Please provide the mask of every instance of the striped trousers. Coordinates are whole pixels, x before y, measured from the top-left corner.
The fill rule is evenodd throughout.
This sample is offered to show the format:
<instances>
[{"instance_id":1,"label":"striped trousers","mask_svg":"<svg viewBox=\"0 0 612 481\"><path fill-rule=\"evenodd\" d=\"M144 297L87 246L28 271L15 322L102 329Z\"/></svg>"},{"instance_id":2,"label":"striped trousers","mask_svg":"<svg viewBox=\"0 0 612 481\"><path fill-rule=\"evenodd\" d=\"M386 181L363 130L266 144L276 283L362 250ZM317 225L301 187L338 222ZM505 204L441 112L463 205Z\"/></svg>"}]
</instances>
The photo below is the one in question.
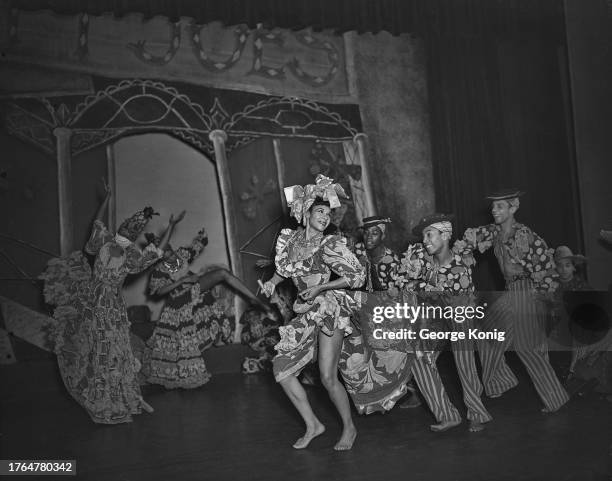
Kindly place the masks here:
<instances>
[{"instance_id":1,"label":"striped trousers","mask_svg":"<svg viewBox=\"0 0 612 481\"><path fill-rule=\"evenodd\" d=\"M481 398L483 388L477 373L474 352L475 343L467 338L467 330L473 327L473 319L460 323L450 320L446 327L456 331L464 331L467 339L450 342L456 367L462 385L463 399L467 409L467 420L484 423L491 421L492 417L483 404ZM460 420L461 416L448 397L435 364L440 352L436 352L431 366L423 359L415 360L413 367L413 374L419 388L436 419L440 422Z\"/></svg>"},{"instance_id":2,"label":"striped trousers","mask_svg":"<svg viewBox=\"0 0 612 481\"><path fill-rule=\"evenodd\" d=\"M486 395L499 395L518 384L518 380L507 365L504 358L505 351L512 347L524 365L541 399L548 410L555 411L568 401L569 397L556 375L549 361L545 328L546 319L538 302L533 295L533 287L531 281L526 279L521 279L507 283L507 291L491 305L487 312L485 330L496 328L506 332L505 341L483 341L479 347L483 371L483 381Z\"/></svg>"}]
</instances>

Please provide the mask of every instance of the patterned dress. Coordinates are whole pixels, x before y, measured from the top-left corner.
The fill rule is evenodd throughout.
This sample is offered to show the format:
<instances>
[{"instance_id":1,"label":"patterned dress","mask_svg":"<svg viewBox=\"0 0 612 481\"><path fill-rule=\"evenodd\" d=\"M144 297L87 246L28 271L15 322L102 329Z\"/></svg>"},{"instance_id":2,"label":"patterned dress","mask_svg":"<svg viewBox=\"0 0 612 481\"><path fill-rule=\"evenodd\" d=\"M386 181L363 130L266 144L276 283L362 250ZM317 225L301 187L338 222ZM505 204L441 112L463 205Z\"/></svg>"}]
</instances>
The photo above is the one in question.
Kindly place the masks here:
<instances>
[{"instance_id":1,"label":"patterned dress","mask_svg":"<svg viewBox=\"0 0 612 481\"><path fill-rule=\"evenodd\" d=\"M64 290L64 299L55 299L58 305L54 315L58 322L56 333L56 352L60 371L65 385L69 392L87 411L94 422L108 424L131 422L133 414L141 413L142 399L136 375L140 368L139 361L134 357L130 343L129 323L126 306L121 290L126 276L141 272L160 259L162 252L151 244L142 252L133 244L124 247L117 243L114 237L100 221L95 221L92 234L85 248L86 252L96 256L91 278L87 279L80 275L76 278L69 271L86 272L89 267L84 264L79 265L78 255L72 254L68 271L61 275L58 266L63 260L56 261L43 276L49 285L45 290Z\"/></svg>"},{"instance_id":2,"label":"patterned dress","mask_svg":"<svg viewBox=\"0 0 612 481\"><path fill-rule=\"evenodd\" d=\"M483 382L488 395L496 396L519 384L517 379L505 362L503 354L506 349L513 347L524 364L547 410L554 411L566 403L569 398L559 381L548 359L546 328L547 323L545 307L537 293L553 292L557 286L552 254L544 240L526 226L514 221L510 235L504 241L499 225L493 224L467 229L462 240L455 244L456 248L484 251L492 246L506 282L506 291L487 308L485 329L498 329L506 332L506 342L483 344L480 350L483 367Z\"/></svg>"},{"instance_id":3,"label":"patterned dress","mask_svg":"<svg viewBox=\"0 0 612 481\"><path fill-rule=\"evenodd\" d=\"M392 299L384 293L376 294L340 289L324 291L310 303L303 302L298 296L293 308L296 315L288 324L279 329L281 340L275 347L277 354L273 361L273 372L278 383L290 375L298 375L303 368L317 358L317 341L319 332L331 336L337 328L343 330L345 335L339 364L339 368L347 390L359 412L366 413L391 409L397 400L407 392L406 384L409 380L411 359L405 340L397 341L378 340L373 337L373 329L378 325L372 321L373 307L381 305L395 305L396 299ZM345 238L333 235L325 236L318 247L306 259L290 260L289 251L304 237L304 230L283 229L277 241L275 262L278 274L292 279L299 293L311 287L328 282L332 272L345 279L351 288L360 288L365 280L364 268L346 246ZM389 326L397 324L397 319L390 319ZM399 320L403 327L408 323L403 320Z\"/></svg>"},{"instance_id":4,"label":"patterned dress","mask_svg":"<svg viewBox=\"0 0 612 481\"><path fill-rule=\"evenodd\" d=\"M387 291L394 283L394 278L396 277L400 262L399 258L395 252L387 247L385 247L384 254L377 263L372 262L368 256L367 251L363 242L358 242L354 247L355 254L360 261L364 266L366 270L366 289L369 291Z\"/></svg>"},{"instance_id":5,"label":"patterned dress","mask_svg":"<svg viewBox=\"0 0 612 481\"><path fill-rule=\"evenodd\" d=\"M160 317L152 334L147 343L151 351L151 362L147 382L162 385L167 388L194 388L205 384L211 377L202 358L202 326L195 324L194 309L201 297L199 282L181 284L168 293ZM155 295L164 287L173 283L190 273L188 269L188 262L177 255L177 266L172 266L165 262L160 262L152 272L149 287L150 294Z\"/></svg>"}]
</instances>

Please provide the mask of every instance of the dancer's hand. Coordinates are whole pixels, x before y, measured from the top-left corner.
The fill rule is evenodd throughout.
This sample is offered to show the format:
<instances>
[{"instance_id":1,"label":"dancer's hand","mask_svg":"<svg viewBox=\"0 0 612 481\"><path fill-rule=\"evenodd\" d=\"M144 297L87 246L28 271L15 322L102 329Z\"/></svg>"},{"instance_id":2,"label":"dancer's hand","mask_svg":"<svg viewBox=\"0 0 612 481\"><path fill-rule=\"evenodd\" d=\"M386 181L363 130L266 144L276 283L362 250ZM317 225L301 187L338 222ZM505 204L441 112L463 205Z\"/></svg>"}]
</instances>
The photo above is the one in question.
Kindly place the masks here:
<instances>
[{"instance_id":1,"label":"dancer's hand","mask_svg":"<svg viewBox=\"0 0 612 481\"><path fill-rule=\"evenodd\" d=\"M105 199L110 199L110 198L112 194L112 190L105 177L102 177L102 183L105 195Z\"/></svg>"},{"instance_id":2,"label":"dancer's hand","mask_svg":"<svg viewBox=\"0 0 612 481\"><path fill-rule=\"evenodd\" d=\"M300 297L305 301L311 301L318 296L321 292L320 286L314 286L305 290L300 293Z\"/></svg>"},{"instance_id":3,"label":"dancer's hand","mask_svg":"<svg viewBox=\"0 0 612 481\"><path fill-rule=\"evenodd\" d=\"M259 284L263 294L268 298L272 296L275 291L276 286L277 285L270 281L266 281L266 282L262 284L261 281L258 281Z\"/></svg>"},{"instance_id":4,"label":"dancer's hand","mask_svg":"<svg viewBox=\"0 0 612 481\"><path fill-rule=\"evenodd\" d=\"M255 266L258 268L264 268L274 264L274 261L271 259L260 259L255 262Z\"/></svg>"},{"instance_id":5,"label":"dancer's hand","mask_svg":"<svg viewBox=\"0 0 612 481\"><path fill-rule=\"evenodd\" d=\"M398 288L394 286L392 286L388 288L388 291L387 291L390 296L394 298L398 297L400 292Z\"/></svg>"},{"instance_id":6,"label":"dancer's hand","mask_svg":"<svg viewBox=\"0 0 612 481\"><path fill-rule=\"evenodd\" d=\"M175 217L174 214L171 214L170 216L169 223L171 226L175 226L177 224L181 221L182 221L186 213L186 210L184 210L180 212L178 216Z\"/></svg>"},{"instance_id":7,"label":"dancer's hand","mask_svg":"<svg viewBox=\"0 0 612 481\"><path fill-rule=\"evenodd\" d=\"M473 228L467 228L464 234L464 238L467 243L473 246L477 245L477 239L476 230Z\"/></svg>"}]
</instances>

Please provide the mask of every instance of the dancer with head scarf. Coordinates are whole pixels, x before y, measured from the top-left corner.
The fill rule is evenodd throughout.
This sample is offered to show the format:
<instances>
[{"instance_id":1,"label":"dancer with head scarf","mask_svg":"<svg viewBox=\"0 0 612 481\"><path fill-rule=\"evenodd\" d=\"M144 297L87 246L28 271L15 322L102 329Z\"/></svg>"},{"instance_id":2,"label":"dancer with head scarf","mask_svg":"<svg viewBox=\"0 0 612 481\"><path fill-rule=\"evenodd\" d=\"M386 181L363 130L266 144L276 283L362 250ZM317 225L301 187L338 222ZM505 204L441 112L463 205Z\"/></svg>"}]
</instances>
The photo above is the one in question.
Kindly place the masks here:
<instances>
[{"instance_id":1,"label":"dancer with head scarf","mask_svg":"<svg viewBox=\"0 0 612 481\"><path fill-rule=\"evenodd\" d=\"M278 354L273 360L274 375L306 423L306 433L292 446L298 450L307 447L311 440L324 432L325 428L313 412L305 391L296 378L306 365L318 358L321 380L342 419L343 430L334 450L351 450L357 433L351 416L347 390L360 413L389 410L407 391L406 384L409 379L410 364L405 342L372 341L372 311L382 303L395 305L396 301L376 294L349 290L361 287L366 279L364 268L346 246L346 240L340 236L323 234L330 221L330 211L340 205L338 197L346 195L341 187L325 176L318 175L315 184L285 188L285 194L293 216L306 227L295 230L284 229L277 240L275 261L277 273L263 285L265 294L271 295L279 282L285 278L291 278L298 289L298 299L294 305L295 316L289 324L280 328L281 341L274 347ZM337 378L339 369L347 389ZM340 277L330 282L332 272ZM355 317L355 324L350 320Z\"/></svg>"},{"instance_id":2,"label":"dancer with head scarf","mask_svg":"<svg viewBox=\"0 0 612 481\"><path fill-rule=\"evenodd\" d=\"M183 217L170 217L167 235L161 240L160 249L151 244L142 251L136 246L135 241L155 212L148 206L124 221L115 234L111 233L102 221L112 192L106 186L107 196L98 211L91 235L84 250L95 257L93 271L80 252L76 252L65 258L51 260L41 278L45 280L45 295L47 302L57 306L53 315L57 322L55 332L55 349L62 378L68 391L86 410L95 423L114 424L132 421L132 415L141 413L142 409L152 413L152 408L143 400L136 376L140 368L139 362L133 354L130 342L129 323L126 306L121 291L126 275L140 273L160 259L173 227Z\"/></svg>"},{"instance_id":3,"label":"dancer with head scarf","mask_svg":"<svg viewBox=\"0 0 612 481\"><path fill-rule=\"evenodd\" d=\"M409 287L421 293L425 302L444 307L451 306L456 314L451 319L431 320L438 323L441 330L464 333L464 337L451 342L451 348L462 386L464 402L466 406L470 433L484 430L484 424L491 421L492 417L482 403L481 396L483 388L478 375L474 358L475 342L469 338L468 332L474 328L475 321L471 316L463 315L467 307L473 309L475 304L472 270L474 260L471 252L458 252L452 249L450 243L453 230L453 217L445 214L434 214L423 218L413 231L414 235L421 234L424 243L411 246L402 258L402 264L399 270L405 281L416 280ZM433 431L442 432L461 423L461 416L448 397L437 369L436 362L440 351L436 349L430 363L424 358L416 360L413 365L413 372L417 383L438 423L430 427Z\"/></svg>"}]
</instances>

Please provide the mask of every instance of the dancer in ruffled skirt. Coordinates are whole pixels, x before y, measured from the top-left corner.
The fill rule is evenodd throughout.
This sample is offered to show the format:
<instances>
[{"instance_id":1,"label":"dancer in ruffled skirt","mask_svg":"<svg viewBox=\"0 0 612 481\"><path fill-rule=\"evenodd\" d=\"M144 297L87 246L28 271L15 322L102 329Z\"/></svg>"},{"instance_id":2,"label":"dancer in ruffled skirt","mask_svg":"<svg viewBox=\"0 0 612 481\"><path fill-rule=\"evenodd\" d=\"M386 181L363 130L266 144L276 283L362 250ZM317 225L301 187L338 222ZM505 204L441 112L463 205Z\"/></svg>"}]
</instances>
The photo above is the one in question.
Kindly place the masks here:
<instances>
[{"instance_id":1,"label":"dancer in ruffled skirt","mask_svg":"<svg viewBox=\"0 0 612 481\"><path fill-rule=\"evenodd\" d=\"M133 414L139 414L142 409L152 412L152 408L143 400L136 376L141 365L133 354L130 342L129 324L126 306L121 291L126 275L142 272L161 258L163 251L151 244L141 252L134 242L154 213L149 206L122 223L115 236L108 230L101 220L106 210L111 193L107 186L107 195L97 214L91 236L85 247L87 253L96 256L92 272L82 253L76 252L65 258L51 260L41 278L45 280L45 297L48 303L55 305L55 350L64 384L70 393L86 410L94 422L108 424L131 422ZM163 249L168 240L167 235L159 245ZM169 226L178 221L171 215Z\"/></svg>"}]
</instances>

